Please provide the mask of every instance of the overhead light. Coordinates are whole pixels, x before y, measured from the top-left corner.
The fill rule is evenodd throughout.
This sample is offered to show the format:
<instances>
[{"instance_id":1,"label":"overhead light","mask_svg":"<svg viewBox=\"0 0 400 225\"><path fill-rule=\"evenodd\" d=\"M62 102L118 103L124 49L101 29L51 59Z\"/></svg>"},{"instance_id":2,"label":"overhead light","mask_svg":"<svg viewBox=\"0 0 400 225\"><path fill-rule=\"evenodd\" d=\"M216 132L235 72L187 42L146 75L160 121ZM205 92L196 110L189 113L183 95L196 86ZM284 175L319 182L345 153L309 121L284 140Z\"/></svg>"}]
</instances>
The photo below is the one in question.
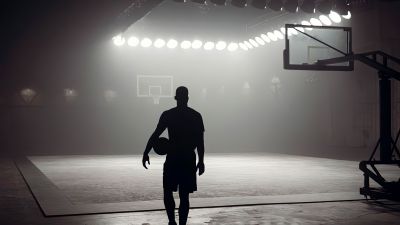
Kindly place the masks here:
<instances>
[{"instance_id":1,"label":"overhead light","mask_svg":"<svg viewBox=\"0 0 400 225\"><path fill-rule=\"evenodd\" d=\"M152 45L152 41L148 38L144 38L143 40L142 38L141 45L141 46L146 48L151 46Z\"/></svg>"},{"instance_id":2,"label":"overhead light","mask_svg":"<svg viewBox=\"0 0 400 225\"><path fill-rule=\"evenodd\" d=\"M187 40L183 40L185 41L182 41L180 46L181 46L182 49L189 49L191 46L191 42Z\"/></svg>"},{"instance_id":3,"label":"overhead light","mask_svg":"<svg viewBox=\"0 0 400 225\"><path fill-rule=\"evenodd\" d=\"M199 40L194 40L192 43L192 47L193 49L197 49L201 48L203 43Z\"/></svg>"},{"instance_id":4,"label":"overhead light","mask_svg":"<svg viewBox=\"0 0 400 225\"><path fill-rule=\"evenodd\" d=\"M226 48L227 45L226 42L222 41L218 41L220 42L217 42L216 47L216 49L220 51Z\"/></svg>"},{"instance_id":5,"label":"overhead light","mask_svg":"<svg viewBox=\"0 0 400 225\"><path fill-rule=\"evenodd\" d=\"M228 46L228 51L232 51L230 52L235 51L239 48L237 47L239 47L237 43L232 42L232 44L231 42Z\"/></svg>"},{"instance_id":6,"label":"overhead light","mask_svg":"<svg viewBox=\"0 0 400 225\"><path fill-rule=\"evenodd\" d=\"M267 4L267 0L253 0L251 4L256 8L261 9L265 9Z\"/></svg>"},{"instance_id":7,"label":"overhead light","mask_svg":"<svg viewBox=\"0 0 400 225\"><path fill-rule=\"evenodd\" d=\"M309 22L304 20L304 21L301 22L302 25L306 25L309 26L312 24ZM311 30L314 28L312 28L306 27L308 28L304 28L307 30Z\"/></svg>"},{"instance_id":8,"label":"overhead light","mask_svg":"<svg viewBox=\"0 0 400 225\"><path fill-rule=\"evenodd\" d=\"M226 1L227 0L210 0L211 2L217 5L225 5Z\"/></svg>"},{"instance_id":9,"label":"overhead light","mask_svg":"<svg viewBox=\"0 0 400 225\"><path fill-rule=\"evenodd\" d=\"M267 33L268 38L272 41L277 41L278 39L275 35L274 33L270 32Z\"/></svg>"},{"instance_id":10,"label":"overhead light","mask_svg":"<svg viewBox=\"0 0 400 225\"><path fill-rule=\"evenodd\" d=\"M247 6L247 0L232 0L231 3L232 5L240 8L243 8Z\"/></svg>"},{"instance_id":11,"label":"overhead light","mask_svg":"<svg viewBox=\"0 0 400 225\"><path fill-rule=\"evenodd\" d=\"M340 23L341 21L341 16L337 13L335 11L331 11L329 15L329 17L332 21L336 23Z\"/></svg>"},{"instance_id":12,"label":"overhead light","mask_svg":"<svg viewBox=\"0 0 400 225\"><path fill-rule=\"evenodd\" d=\"M167 47L171 49L173 49L177 47L178 43L176 40L172 39L170 39L167 43Z\"/></svg>"},{"instance_id":13,"label":"overhead light","mask_svg":"<svg viewBox=\"0 0 400 225\"><path fill-rule=\"evenodd\" d=\"M283 34L278 30L274 30L274 34L277 38L282 39L284 39L285 38Z\"/></svg>"},{"instance_id":14,"label":"overhead light","mask_svg":"<svg viewBox=\"0 0 400 225\"><path fill-rule=\"evenodd\" d=\"M316 26L322 26L322 25L321 21L315 18L311 18L310 21L311 25Z\"/></svg>"},{"instance_id":15,"label":"overhead light","mask_svg":"<svg viewBox=\"0 0 400 225\"><path fill-rule=\"evenodd\" d=\"M324 15L320 15L322 16L319 16L319 20L325 25L328 26L332 25L332 21L330 20L328 16Z\"/></svg>"},{"instance_id":16,"label":"overhead light","mask_svg":"<svg viewBox=\"0 0 400 225\"><path fill-rule=\"evenodd\" d=\"M250 49L251 49L255 48L247 41L244 41L244 43L246 46L247 47Z\"/></svg>"},{"instance_id":17,"label":"overhead light","mask_svg":"<svg viewBox=\"0 0 400 225\"><path fill-rule=\"evenodd\" d=\"M259 47L259 45L255 40L251 39L249 39L250 44L255 47Z\"/></svg>"},{"instance_id":18,"label":"overhead light","mask_svg":"<svg viewBox=\"0 0 400 225\"><path fill-rule=\"evenodd\" d=\"M303 3L300 5L300 9L305 12L308 13L314 13L315 5L315 1L313 0L303 0Z\"/></svg>"},{"instance_id":19,"label":"overhead light","mask_svg":"<svg viewBox=\"0 0 400 225\"><path fill-rule=\"evenodd\" d=\"M282 0L270 0L268 3L268 7L273 10L276 11L281 11L283 7L283 5Z\"/></svg>"},{"instance_id":20,"label":"overhead light","mask_svg":"<svg viewBox=\"0 0 400 225\"><path fill-rule=\"evenodd\" d=\"M132 47L134 47L138 46L139 43L139 39L137 37L133 36L129 38L127 42L128 45Z\"/></svg>"},{"instance_id":21,"label":"overhead light","mask_svg":"<svg viewBox=\"0 0 400 225\"><path fill-rule=\"evenodd\" d=\"M239 43L239 46L242 50L247 51L248 49L248 47L243 43Z\"/></svg>"},{"instance_id":22,"label":"overhead light","mask_svg":"<svg viewBox=\"0 0 400 225\"><path fill-rule=\"evenodd\" d=\"M341 16L345 19L351 19L352 16L350 11L348 11L347 15L345 15Z\"/></svg>"},{"instance_id":23,"label":"overhead light","mask_svg":"<svg viewBox=\"0 0 400 225\"><path fill-rule=\"evenodd\" d=\"M315 8L320 12L324 14L329 14L332 9L333 5L333 2L330 0L319 0L321 1L316 1L316 5Z\"/></svg>"},{"instance_id":24,"label":"overhead light","mask_svg":"<svg viewBox=\"0 0 400 225\"><path fill-rule=\"evenodd\" d=\"M294 35L298 35L299 34L297 30L293 28L289 28L288 31L288 36ZM304 29L303 30L304 32Z\"/></svg>"},{"instance_id":25,"label":"overhead light","mask_svg":"<svg viewBox=\"0 0 400 225\"><path fill-rule=\"evenodd\" d=\"M165 41L162 39L157 39L154 43L154 47L159 48L161 48L165 46Z\"/></svg>"},{"instance_id":26,"label":"overhead light","mask_svg":"<svg viewBox=\"0 0 400 225\"><path fill-rule=\"evenodd\" d=\"M266 43L270 43L271 41L269 37L265 34L261 34L260 36Z\"/></svg>"},{"instance_id":27,"label":"overhead light","mask_svg":"<svg viewBox=\"0 0 400 225\"><path fill-rule=\"evenodd\" d=\"M204 49L206 50L210 50L214 49L215 45L214 42L206 42L204 45Z\"/></svg>"},{"instance_id":28,"label":"overhead light","mask_svg":"<svg viewBox=\"0 0 400 225\"><path fill-rule=\"evenodd\" d=\"M114 44L114 45L119 46L120 46L124 45L125 41L125 38L120 34L118 35L113 37L112 40Z\"/></svg>"},{"instance_id":29,"label":"overhead light","mask_svg":"<svg viewBox=\"0 0 400 225\"><path fill-rule=\"evenodd\" d=\"M255 37L255 41L259 44L263 46L264 44L265 46L265 44L264 40L260 37Z\"/></svg>"}]
</instances>

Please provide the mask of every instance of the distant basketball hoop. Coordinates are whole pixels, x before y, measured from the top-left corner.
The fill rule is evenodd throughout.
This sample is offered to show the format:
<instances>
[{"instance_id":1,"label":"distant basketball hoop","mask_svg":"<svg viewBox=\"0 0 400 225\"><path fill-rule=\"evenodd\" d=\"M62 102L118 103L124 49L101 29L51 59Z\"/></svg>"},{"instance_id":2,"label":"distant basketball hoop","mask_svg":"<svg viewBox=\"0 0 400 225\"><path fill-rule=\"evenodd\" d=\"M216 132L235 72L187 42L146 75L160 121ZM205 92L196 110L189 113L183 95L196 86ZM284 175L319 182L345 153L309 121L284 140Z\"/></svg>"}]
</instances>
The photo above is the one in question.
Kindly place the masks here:
<instances>
[{"instance_id":1,"label":"distant basketball hoop","mask_svg":"<svg viewBox=\"0 0 400 225\"><path fill-rule=\"evenodd\" d=\"M154 104L159 104L161 98L171 98L173 95L173 77L171 76L164 76L144 75L138 75L137 78L137 97L141 98L145 97L152 98Z\"/></svg>"}]
</instances>

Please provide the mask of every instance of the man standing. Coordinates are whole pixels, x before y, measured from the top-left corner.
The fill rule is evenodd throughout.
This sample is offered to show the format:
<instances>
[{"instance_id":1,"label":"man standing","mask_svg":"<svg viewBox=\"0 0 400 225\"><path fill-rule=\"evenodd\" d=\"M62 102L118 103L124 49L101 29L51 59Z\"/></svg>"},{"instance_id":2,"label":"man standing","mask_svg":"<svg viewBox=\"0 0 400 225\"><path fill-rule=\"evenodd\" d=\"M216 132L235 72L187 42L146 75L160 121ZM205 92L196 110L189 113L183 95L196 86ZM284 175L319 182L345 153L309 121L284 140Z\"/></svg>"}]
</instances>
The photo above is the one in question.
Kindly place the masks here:
<instances>
[{"instance_id":1,"label":"man standing","mask_svg":"<svg viewBox=\"0 0 400 225\"><path fill-rule=\"evenodd\" d=\"M177 107L173 108L162 113L156 129L150 138L143 154L142 164L147 170L146 162L150 165L149 157L149 153L154 144L165 129L168 129L169 140L172 147L168 151L164 167L163 177L164 203L167 213L169 221L169 225L176 225L175 218L175 204L173 196L173 192L179 191L180 204L179 207L179 225L186 225L189 209L189 193L197 192L196 171L199 170L199 175L203 174L205 169L204 162L204 127L201 114L191 108L187 104L189 99L188 94L188 88L181 86L176 89L175 99L177 102ZM199 159L196 167L196 156L195 151L196 147Z\"/></svg>"}]
</instances>

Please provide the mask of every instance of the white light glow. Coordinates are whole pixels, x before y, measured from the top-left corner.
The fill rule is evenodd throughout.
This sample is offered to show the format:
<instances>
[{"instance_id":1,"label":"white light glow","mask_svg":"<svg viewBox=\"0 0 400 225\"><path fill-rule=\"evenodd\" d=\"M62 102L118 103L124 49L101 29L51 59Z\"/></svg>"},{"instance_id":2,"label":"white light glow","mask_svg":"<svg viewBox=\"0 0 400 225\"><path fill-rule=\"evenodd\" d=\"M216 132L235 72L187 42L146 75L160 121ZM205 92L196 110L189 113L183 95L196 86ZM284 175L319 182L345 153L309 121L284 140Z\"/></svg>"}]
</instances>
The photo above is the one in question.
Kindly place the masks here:
<instances>
[{"instance_id":1,"label":"white light glow","mask_svg":"<svg viewBox=\"0 0 400 225\"><path fill-rule=\"evenodd\" d=\"M322 26L322 25L321 21L315 18L311 18L310 21L310 23L314 26Z\"/></svg>"},{"instance_id":2,"label":"white light glow","mask_svg":"<svg viewBox=\"0 0 400 225\"><path fill-rule=\"evenodd\" d=\"M201 48L203 44L202 41L198 40L194 40L192 43L192 47L193 49L197 49Z\"/></svg>"},{"instance_id":3,"label":"white light glow","mask_svg":"<svg viewBox=\"0 0 400 225\"><path fill-rule=\"evenodd\" d=\"M266 43L270 43L271 42L270 38L267 38L269 37L265 34L261 34L261 36L260 36Z\"/></svg>"},{"instance_id":4,"label":"white light glow","mask_svg":"<svg viewBox=\"0 0 400 225\"><path fill-rule=\"evenodd\" d=\"M258 37L255 37L255 41L259 44L261 45L265 45L265 43L262 38Z\"/></svg>"},{"instance_id":5,"label":"white light glow","mask_svg":"<svg viewBox=\"0 0 400 225\"><path fill-rule=\"evenodd\" d=\"M154 43L154 47L159 48L161 48L165 46L165 41L162 39L157 39Z\"/></svg>"},{"instance_id":6,"label":"white light glow","mask_svg":"<svg viewBox=\"0 0 400 225\"><path fill-rule=\"evenodd\" d=\"M248 47L243 43L239 43L240 48L245 51L249 50L248 49Z\"/></svg>"},{"instance_id":7,"label":"white light glow","mask_svg":"<svg viewBox=\"0 0 400 225\"><path fill-rule=\"evenodd\" d=\"M329 18L335 23L340 23L341 21L341 16L337 13L335 11L331 11L329 15Z\"/></svg>"},{"instance_id":8,"label":"white light glow","mask_svg":"<svg viewBox=\"0 0 400 225\"><path fill-rule=\"evenodd\" d=\"M225 49L227 45L226 42L222 41L218 41L220 42L217 42L216 47L216 49L220 51Z\"/></svg>"},{"instance_id":9,"label":"white light glow","mask_svg":"<svg viewBox=\"0 0 400 225\"><path fill-rule=\"evenodd\" d=\"M228 47L228 51L231 51L232 52L237 50L239 46L238 45L238 44L233 42L229 44Z\"/></svg>"},{"instance_id":10,"label":"white light glow","mask_svg":"<svg viewBox=\"0 0 400 225\"><path fill-rule=\"evenodd\" d=\"M254 48L248 41L244 41L244 43L249 49L253 49Z\"/></svg>"},{"instance_id":11,"label":"white light glow","mask_svg":"<svg viewBox=\"0 0 400 225\"><path fill-rule=\"evenodd\" d=\"M304 25L311 25L311 23L307 21L302 21L301 24ZM312 28L304 28L307 30L312 30Z\"/></svg>"},{"instance_id":12,"label":"white light glow","mask_svg":"<svg viewBox=\"0 0 400 225\"><path fill-rule=\"evenodd\" d=\"M285 27L281 27L280 30L282 34L286 34L286 32Z\"/></svg>"},{"instance_id":13,"label":"white light glow","mask_svg":"<svg viewBox=\"0 0 400 225\"><path fill-rule=\"evenodd\" d=\"M351 19L352 16L350 11L348 11L347 15L345 15L341 16L345 19Z\"/></svg>"},{"instance_id":14,"label":"white light glow","mask_svg":"<svg viewBox=\"0 0 400 225\"><path fill-rule=\"evenodd\" d=\"M127 43L129 46L134 47L138 46L139 43L139 39L136 37L133 36L128 39Z\"/></svg>"},{"instance_id":15,"label":"white light glow","mask_svg":"<svg viewBox=\"0 0 400 225\"><path fill-rule=\"evenodd\" d=\"M259 45L255 40L251 39L249 39L249 43L253 46L255 47L259 47Z\"/></svg>"},{"instance_id":16,"label":"white light glow","mask_svg":"<svg viewBox=\"0 0 400 225\"><path fill-rule=\"evenodd\" d=\"M214 49L215 45L214 42L206 42L204 45L204 49L206 50L210 50Z\"/></svg>"},{"instance_id":17,"label":"white light glow","mask_svg":"<svg viewBox=\"0 0 400 225\"><path fill-rule=\"evenodd\" d=\"M167 43L167 47L171 49L173 49L177 47L178 43L176 40L172 39L170 39Z\"/></svg>"},{"instance_id":18,"label":"white light glow","mask_svg":"<svg viewBox=\"0 0 400 225\"><path fill-rule=\"evenodd\" d=\"M277 41L279 39L273 34L275 33L269 32L268 31L267 35L269 39L273 41Z\"/></svg>"},{"instance_id":19,"label":"white light glow","mask_svg":"<svg viewBox=\"0 0 400 225\"><path fill-rule=\"evenodd\" d=\"M303 32L305 32L305 29L302 27L296 27L297 30ZM296 32L297 32L297 31L296 30Z\"/></svg>"},{"instance_id":20,"label":"white light glow","mask_svg":"<svg viewBox=\"0 0 400 225\"><path fill-rule=\"evenodd\" d=\"M275 36L280 39L284 39L284 35L278 30L275 30L274 33Z\"/></svg>"},{"instance_id":21,"label":"white light glow","mask_svg":"<svg viewBox=\"0 0 400 225\"><path fill-rule=\"evenodd\" d=\"M114 45L119 46L123 46L125 42L125 38L121 35L116 35L118 36L114 36L112 39L112 40L114 44Z\"/></svg>"},{"instance_id":22,"label":"white light glow","mask_svg":"<svg viewBox=\"0 0 400 225\"><path fill-rule=\"evenodd\" d=\"M320 21L325 25L328 26L332 25L332 23L330 19L325 15L320 15L322 16L319 16Z\"/></svg>"},{"instance_id":23,"label":"white light glow","mask_svg":"<svg viewBox=\"0 0 400 225\"><path fill-rule=\"evenodd\" d=\"M181 46L182 49L189 49L191 46L191 42L187 40L183 40L185 41L182 41L180 46Z\"/></svg>"},{"instance_id":24,"label":"white light glow","mask_svg":"<svg viewBox=\"0 0 400 225\"><path fill-rule=\"evenodd\" d=\"M145 39L142 39L141 44L142 47L146 48L151 46L152 44L152 43L151 39L147 38L143 38Z\"/></svg>"},{"instance_id":25,"label":"white light glow","mask_svg":"<svg viewBox=\"0 0 400 225\"><path fill-rule=\"evenodd\" d=\"M289 28L288 31L288 36L294 35L298 35L298 31L297 30L293 28Z\"/></svg>"}]
</instances>

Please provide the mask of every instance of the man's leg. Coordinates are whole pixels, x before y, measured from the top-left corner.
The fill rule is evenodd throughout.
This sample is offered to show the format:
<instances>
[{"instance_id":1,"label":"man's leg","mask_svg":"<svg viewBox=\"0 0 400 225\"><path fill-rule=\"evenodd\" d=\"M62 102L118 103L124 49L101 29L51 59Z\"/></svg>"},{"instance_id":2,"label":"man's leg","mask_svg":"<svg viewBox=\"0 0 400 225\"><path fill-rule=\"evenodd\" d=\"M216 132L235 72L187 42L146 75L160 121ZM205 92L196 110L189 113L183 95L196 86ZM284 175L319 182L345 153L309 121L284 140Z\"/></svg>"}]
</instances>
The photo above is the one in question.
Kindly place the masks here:
<instances>
[{"instance_id":1,"label":"man's leg","mask_svg":"<svg viewBox=\"0 0 400 225\"><path fill-rule=\"evenodd\" d=\"M189 201L189 192L183 190L179 190L180 203L179 208L179 225L186 225L187 220L189 211L190 204Z\"/></svg>"},{"instance_id":2,"label":"man's leg","mask_svg":"<svg viewBox=\"0 0 400 225\"><path fill-rule=\"evenodd\" d=\"M166 210L170 225L171 224L176 224L175 219L175 202L173 197L173 193L172 190L168 190L164 189L164 203Z\"/></svg>"}]
</instances>

